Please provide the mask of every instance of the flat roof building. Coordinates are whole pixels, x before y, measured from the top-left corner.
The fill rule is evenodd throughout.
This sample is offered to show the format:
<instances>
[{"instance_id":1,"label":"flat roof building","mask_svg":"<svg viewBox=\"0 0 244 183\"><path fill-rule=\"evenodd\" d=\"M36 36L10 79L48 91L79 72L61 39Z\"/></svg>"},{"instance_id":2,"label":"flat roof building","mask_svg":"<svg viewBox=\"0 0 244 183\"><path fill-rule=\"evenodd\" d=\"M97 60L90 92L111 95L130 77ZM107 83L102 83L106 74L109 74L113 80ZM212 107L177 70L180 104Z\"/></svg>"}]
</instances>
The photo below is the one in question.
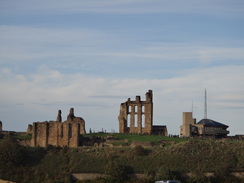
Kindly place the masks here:
<instances>
[{"instance_id":1,"label":"flat roof building","mask_svg":"<svg viewBox=\"0 0 244 183\"><path fill-rule=\"evenodd\" d=\"M229 134L229 131L227 131L228 126L222 123L215 121L211 119L203 119L196 123L196 119L192 117L192 112L183 112L182 123L181 127L180 128L180 135L184 137L204 136L211 136L219 138L227 137L227 134Z\"/></svg>"}]
</instances>

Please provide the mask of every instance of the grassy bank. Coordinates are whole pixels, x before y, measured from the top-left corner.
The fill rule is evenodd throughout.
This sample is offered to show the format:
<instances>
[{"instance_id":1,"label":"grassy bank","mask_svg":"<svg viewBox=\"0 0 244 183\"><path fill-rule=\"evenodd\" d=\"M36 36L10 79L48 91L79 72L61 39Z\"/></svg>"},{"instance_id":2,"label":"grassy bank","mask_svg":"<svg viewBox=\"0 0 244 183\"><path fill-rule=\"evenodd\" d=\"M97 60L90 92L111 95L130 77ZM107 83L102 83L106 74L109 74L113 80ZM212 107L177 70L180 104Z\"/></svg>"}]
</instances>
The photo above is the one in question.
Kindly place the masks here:
<instances>
[{"instance_id":1,"label":"grassy bank","mask_svg":"<svg viewBox=\"0 0 244 183\"><path fill-rule=\"evenodd\" d=\"M119 140L128 140L128 145L133 142L150 142L156 145L160 144L158 143L164 141L178 143L187 141L189 139L176 137L171 137L156 135L147 135L133 134L129 134L111 133L113 134L105 133L92 133L88 134L82 135L89 138L95 137L93 136L100 137L104 137L102 138L110 137Z\"/></svg>"},{"instance_id":2,"label":"grassy bank","mask_svg":"<svg viewBox=\"0 0 244 183\"><path fill-rule=\"evenodd\" d=\"M20 182L71 182L70 177L70 173L106 173L111 167L119 173L124 169L129 173L144 173L152 175L154 180L169 178L178 178L179 173L191 173L195 175L194 180L189 180L181 179L181 183L188 182L202 182L199 180L205 180L205 182L218 182L216 178L214 181L202 176L207 172L212 172L221 178L225 177L225 180L221 179L221 183L235 181L230 178L230 171L243 171L244 167L244 141L238 141L202 140L189 140L178 138L172 138L156 136L147 136L133 135L115 134L114 138L122 140L127 138L129 142L140 141L144 141L157 142L161 140L175 141L175 143L169 146L157 146L149 148L132 148L128 146L118 147L91 147L67 148L54 147L50 146L46 148L40 148L22 147L17 145L11 140L2 140L0 144L0 178Z\"/></svg>"}]
</instances>

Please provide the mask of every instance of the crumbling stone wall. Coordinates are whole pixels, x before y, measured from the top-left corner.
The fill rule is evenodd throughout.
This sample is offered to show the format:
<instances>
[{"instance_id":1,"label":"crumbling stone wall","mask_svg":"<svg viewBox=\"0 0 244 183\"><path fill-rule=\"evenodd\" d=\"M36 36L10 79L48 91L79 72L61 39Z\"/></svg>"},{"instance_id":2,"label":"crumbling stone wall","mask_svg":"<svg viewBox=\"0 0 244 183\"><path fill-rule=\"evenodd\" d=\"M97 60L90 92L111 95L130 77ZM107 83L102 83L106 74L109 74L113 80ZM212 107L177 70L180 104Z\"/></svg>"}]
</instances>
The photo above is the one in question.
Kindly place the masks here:
<instances>
[{"instance_id":1,"label":"crumbling stone wall","mask_svg":"<svg viewBox=\"0 0 244 183\"><path fill-rule=\"evenodd\" d=\"M29 124L27 129L27 133L30 133L28 134L33 133L33 125Z\"/></svg>"},{"instance_id":2,"label":"crumbling stone wall","mask_svg":"<svg viewBox=\"0 0 244 183\"><path fill-rule=\"evenodd\" d=\"M152 133L153 115L153 94L152 90L149 90L146 94L146 100L142 102L140 96L136 96L136 97L135 101L131 101L130 98L125 102L120 104L120 113L118 117L119 123L119 132L122 133L129 133L146 134L150 134Z\"/></svg>"},{"instance_id":3,"label":"crumbling stone wall","mask_svg":"<svg viewBox=\"0 0 244 183\"><path fill-rule=\"evenodd\" d=\"M79 146L80 140L80 134L84 134L86 133L85 128L85 122L83 118L74 116L74 110L72 107L66 121L62 122L61 111L60 109L58 112L57 121L34 122L33 125L29 125L27 131L32 134L32 136L31 145L35 147L38 146L42 147L46 147L47 145L60 146L76 147Z\"/></svg>"}]
</instances>

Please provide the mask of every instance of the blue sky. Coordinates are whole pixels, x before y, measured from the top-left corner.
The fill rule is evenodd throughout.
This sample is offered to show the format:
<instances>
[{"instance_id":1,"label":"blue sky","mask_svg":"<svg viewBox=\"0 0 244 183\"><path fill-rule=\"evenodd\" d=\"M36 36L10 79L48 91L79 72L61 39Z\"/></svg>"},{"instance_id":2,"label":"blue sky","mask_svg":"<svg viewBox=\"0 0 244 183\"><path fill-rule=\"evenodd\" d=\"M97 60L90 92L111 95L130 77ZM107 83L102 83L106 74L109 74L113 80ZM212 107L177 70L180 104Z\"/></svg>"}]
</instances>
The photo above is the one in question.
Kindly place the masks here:
<instances>
[{"instance_id":1,"label":"blue sky","mask_svg":"<svg viewBox=\"0 0 244 183\"><path fill-rule=\"evenodd\" d=\"M59 109L63 110L63 120L68 114L69 108L74 107L76 116L85 118L87 131L91 129L97 131L102 129L118 131L118 117L120 103L126 101L128 97L133 99L137 95L141 95L143 100L146 92L151 88L154 93L154 124L167 125L169 133L178 135L181 122L182 112L191 111L193 102L194 116L198 121L203 118L204 108L204 91L206 87L208 94L208 117L228 125L231 135L244 133L244 72L244 1L240 0L173 0L92 0L88 1L76 0L67 1L61 0L46 1L14 0L10 1L0 0L0 81L1 85L0 98L0 119L4 124L4 129L9 130L25 131L28 125L35 121L55 120Z\"/></svg>"}]
</instances>

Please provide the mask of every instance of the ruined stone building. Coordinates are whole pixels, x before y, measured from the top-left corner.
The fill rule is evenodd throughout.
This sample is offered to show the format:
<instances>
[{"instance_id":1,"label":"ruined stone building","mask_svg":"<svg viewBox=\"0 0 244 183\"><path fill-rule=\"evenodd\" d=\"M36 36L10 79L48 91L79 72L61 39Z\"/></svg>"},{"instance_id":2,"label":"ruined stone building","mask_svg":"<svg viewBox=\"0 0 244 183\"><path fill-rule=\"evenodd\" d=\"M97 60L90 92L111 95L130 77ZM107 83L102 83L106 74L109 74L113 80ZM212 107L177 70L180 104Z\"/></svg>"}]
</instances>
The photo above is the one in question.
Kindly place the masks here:
<instances>
[{"instance_id":1,"label":"ruined stone building","mask_svg":"<svg viewBox=\"0 0 244 183\"><path fill-rule=\"evenodd\" d=\"M80 135L86 133L85 128L85 122L83 118L74 116L74 110L72 107L68 116L66 121L62 122L61 110L58 111L57 121L34 122L33 125L29 125L27 131L27 133L32 133L32 134L31 146L38 147L36 146L44 147L49 146L47 145L59 146L77 147L80 143Z\"/></svg>"},{"instance_id":2,"label":"ruined stone building","mask_svg":"<svg viewBox=\"0 0 244 183\"><path fill-rule=\"evenodd\" d=\"M180 128L180 135L184 137L204 136L211 136L219 138L226 137L229 132L230 131L227 131L228 126L219 122L217 122L213 120L205 118L196 123L196 119L192 117L192 112L183 112L182 120L182 124Z\"/></svg>"},{"instance_id":3,"label":"ruined stone building","mask_svg":"<svg viewBox=\"0 0 244 183\"><path fill-rule=\"evenodd\" d=\"M144 101L141 100L140 96L136 96L135 101L133 101L129 98L126 102L120 104L120 113L118 117L119 123L119 132L122 133L127 133L148 134L154 134L167 135L167 130L166 126L153 126L153 94L152 90L149 90L146 94L146 100Z\"/></svg>"}]
</instances>

